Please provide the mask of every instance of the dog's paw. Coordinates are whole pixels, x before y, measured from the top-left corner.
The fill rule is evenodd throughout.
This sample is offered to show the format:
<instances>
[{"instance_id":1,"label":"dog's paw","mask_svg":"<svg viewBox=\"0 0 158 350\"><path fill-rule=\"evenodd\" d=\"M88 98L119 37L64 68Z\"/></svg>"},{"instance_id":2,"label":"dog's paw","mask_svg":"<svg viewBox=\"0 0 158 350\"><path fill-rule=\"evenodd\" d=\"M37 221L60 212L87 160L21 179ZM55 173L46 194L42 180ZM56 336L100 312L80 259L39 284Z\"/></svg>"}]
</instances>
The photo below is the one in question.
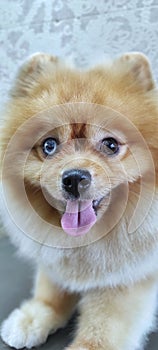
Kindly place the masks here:
<instances>
[{"instance_id":1,"label":"dog's paw","mask_svg":"<svg viewBox=\"0 0 158 350\"><path fill-rule=\"evenodd\" d=\"M84 347L78 346L80 347L76 346L78 347L70 347L65 349L68 350L89 350L89 349Z\"/></svg>"},{"instance_id":2,"label":"dog's paw","mask_svg":"<svg viewBox=\"0 0 158 350\"><path fill-rule=\"evenodd\" d=\"M97 348L92 344L86 341L87 342L83 341L84 342L80 341L82 342L78 342L76 343L75 341L75 343L71 345L67 348L64 350L92 350L96 349L98 350L98 348Z\"/></svg>"},{"instance_id":3,"label":"dog's paw","mask_svg":"<svg viewBox=\"0 0 158 350\"><path fill-rule=\"evenodd\" d=\"M20 349L25 347L30 349L31 348L38 345L43 344L46 340L49 334L56 331L61 326L61 319L57 316L52 308L44 303L39 301L32 300L24 303L19 309L15 309L10 315L2 324L1 330L1 334L2 340L10 346L15 348Z\"/></svg>"},{"instance_id":4,"label":"dog's paw","mask_svg":"<svg viewBox=\"0 0 158 350\"><path fill-rule=\"evenodd\" d=\"M67 350L89 350L89 348L82 346L75 346L71 347L65 349Z\"/></svg>"},{"instance_id":5,"label":"dog's paw","mask_svg":"<svg viewBox=\"0 0 158 350\"><path fill-rule=\"evenodd\" d=\"M102 344L99 340L99 342L95 342L97 341L92 339L88 340L86 339L82 339L80 340L76 340L69 346L64 350L106 350L104 349L108 350L112 350L112 348L107 347L106 344Z\"/></svg>"}]
</instances>

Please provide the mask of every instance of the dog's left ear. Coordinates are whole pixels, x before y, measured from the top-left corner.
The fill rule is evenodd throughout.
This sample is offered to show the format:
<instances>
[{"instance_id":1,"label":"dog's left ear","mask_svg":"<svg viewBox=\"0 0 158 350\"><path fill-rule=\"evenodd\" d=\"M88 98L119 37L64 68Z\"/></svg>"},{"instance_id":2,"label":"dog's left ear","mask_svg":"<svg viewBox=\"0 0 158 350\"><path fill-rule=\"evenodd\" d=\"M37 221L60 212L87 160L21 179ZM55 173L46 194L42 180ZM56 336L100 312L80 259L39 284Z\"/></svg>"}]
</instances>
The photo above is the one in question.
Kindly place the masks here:
<instances>
[{"instance_id":1,"label":"dog's left ear","mask_svg":"<svg viewBox=\"0 0 158 350\"><path fill-rule=\"evenodd\" d=\"M16 78L15 83L11 91L11 96L14 97L24 97L32 94L32 93L40 83L42 86L42 78L50 77L50 76L56 68L59 63L59 61L57 57L48 54L42 53L36 53L28 58L28 59L21 67Z\"/></svg>"},{"instance_id":2,"label":"dog's left ear","mask_svg":"<svg viewBox=\"0 0 158 350\"><path fill-rule=\"evenodd\" d=\"M147 58L144 54L135 52L133 53L129 53L125 54L119 58L113 63L117 65L115 66L131 78L136 85L137 85L145 91L152 90L155 86L154 80L152 74L150 64Z\"/></svg>"}]
</instances>

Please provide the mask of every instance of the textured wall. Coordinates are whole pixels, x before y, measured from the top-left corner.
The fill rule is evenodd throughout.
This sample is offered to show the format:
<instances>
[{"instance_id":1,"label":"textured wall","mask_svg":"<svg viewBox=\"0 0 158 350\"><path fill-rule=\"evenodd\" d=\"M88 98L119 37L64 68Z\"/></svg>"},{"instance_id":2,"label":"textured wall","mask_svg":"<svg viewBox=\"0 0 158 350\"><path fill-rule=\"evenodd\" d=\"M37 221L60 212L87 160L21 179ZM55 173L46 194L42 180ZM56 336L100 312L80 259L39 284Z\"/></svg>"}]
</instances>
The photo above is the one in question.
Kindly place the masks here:
<instances>
[{"instance_id":1,"label":"textured wall","mask_svg":"<svg viewBox=\"0 0 158 350\"><path fill-rule=\"evenodd\" d=\"M5 99L12 80L20 63L29 55L37 51L43 51L52 53L63 57L68 56L72 57L77 65L84 66L107 57L112 57L126 51L142 51L148 55L151 60L156 79L158 80L158 69L157 65L158 47L158 0L100 0L96 1L92 0L0 0L0 87L1 93L0 99L1 105Z\"/></svg>"}]
</instances>

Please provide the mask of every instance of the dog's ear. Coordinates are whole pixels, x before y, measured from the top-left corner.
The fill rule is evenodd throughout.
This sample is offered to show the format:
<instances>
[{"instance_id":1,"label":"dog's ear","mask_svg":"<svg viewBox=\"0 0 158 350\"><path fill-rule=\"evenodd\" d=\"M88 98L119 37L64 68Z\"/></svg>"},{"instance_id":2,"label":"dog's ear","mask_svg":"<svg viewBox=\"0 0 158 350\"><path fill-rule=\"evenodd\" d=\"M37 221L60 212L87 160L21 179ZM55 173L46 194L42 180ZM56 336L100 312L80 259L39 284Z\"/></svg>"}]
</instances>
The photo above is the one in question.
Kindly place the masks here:
<instances>
[{"instance_id":1,"label":"dog's ear","mask_svg":"<svg viewBox=\"0 0 158 350\"><path fill-rule=\"evenodd\" d=\"M15 81L15 83L11 91L11 96L14 97L24 97L30 95L34 90L41 82L43 78L50 77L51 74L54 70L58 64L59 62L58 58L55 57L48 54L42 53L37 53L33 55L32 55L22 66L19 71Z\"/></svg>"},{"instance_id":2,"label":"dog's ear","mask_svg":"<svg viewBox=\"0 0 158 350\"><path fill-rule=\"evenodd\" d=\"M132 81L136 83L139 87L143 89L143 91L147 91L153 89L155 86L154 80L152 74L149 61L145 55L141 53L133 52L135 53L127 53L122 56L115 61L113 63L116 68L126 75L128 74Z\"/></svg>"}]
</instances>

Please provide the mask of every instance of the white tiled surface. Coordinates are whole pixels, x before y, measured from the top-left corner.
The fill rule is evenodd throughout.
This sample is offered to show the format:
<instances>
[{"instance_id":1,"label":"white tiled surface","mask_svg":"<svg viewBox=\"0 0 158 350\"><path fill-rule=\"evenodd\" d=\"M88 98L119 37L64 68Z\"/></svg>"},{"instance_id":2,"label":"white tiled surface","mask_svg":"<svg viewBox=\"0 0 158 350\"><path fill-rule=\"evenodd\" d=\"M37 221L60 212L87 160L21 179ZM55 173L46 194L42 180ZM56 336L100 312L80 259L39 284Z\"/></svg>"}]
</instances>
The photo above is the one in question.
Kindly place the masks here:
<instances>
[{"instance_id":1,"label":"white tiled surface","mask_svg":"<svg viewBox=\"0 0 158 350\"><path fill-rule=\"evenodd\" d=\"M158 69L157 65L158 47L158 0L100 0L96 1L92 0L0 0L0 88L1 92L0 97L1 106L6 98L8 90L19 65L29 55L37 51L43 51L55 54L64 57L68 56L73 58L77 65L84 66L106 58L112 57L126 51L142 51L148 55L151 61L156 80L158 80Z\"/></svg>"}]
</instances>

